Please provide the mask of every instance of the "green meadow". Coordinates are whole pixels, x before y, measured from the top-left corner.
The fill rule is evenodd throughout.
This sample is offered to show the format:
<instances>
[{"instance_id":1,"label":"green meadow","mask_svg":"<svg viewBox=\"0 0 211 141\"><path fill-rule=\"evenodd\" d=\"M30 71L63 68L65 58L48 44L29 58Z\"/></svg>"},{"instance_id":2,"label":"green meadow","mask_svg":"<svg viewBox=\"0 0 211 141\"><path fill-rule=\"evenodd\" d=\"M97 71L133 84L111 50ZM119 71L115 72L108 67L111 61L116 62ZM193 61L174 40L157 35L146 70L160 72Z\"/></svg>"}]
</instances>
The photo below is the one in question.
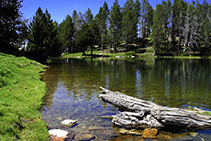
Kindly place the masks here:
<instances>
[{"instance_id":1,"label":"green meadow","mask_svg":"<svg viewBox=\"0 0 211 141\"><path fill-rule=\"evenodd\" d=\"M35 61L28 59L24 57L17 57L10 55L0 53L0 140L28 140L32 141L35 140L48 140L49 136L46 123L43 121L39 110L41 109L42 103L47 90L46 88L46 84L40 80L40 74L44 69L45 66Z\"/></svg>"}]
</instances>

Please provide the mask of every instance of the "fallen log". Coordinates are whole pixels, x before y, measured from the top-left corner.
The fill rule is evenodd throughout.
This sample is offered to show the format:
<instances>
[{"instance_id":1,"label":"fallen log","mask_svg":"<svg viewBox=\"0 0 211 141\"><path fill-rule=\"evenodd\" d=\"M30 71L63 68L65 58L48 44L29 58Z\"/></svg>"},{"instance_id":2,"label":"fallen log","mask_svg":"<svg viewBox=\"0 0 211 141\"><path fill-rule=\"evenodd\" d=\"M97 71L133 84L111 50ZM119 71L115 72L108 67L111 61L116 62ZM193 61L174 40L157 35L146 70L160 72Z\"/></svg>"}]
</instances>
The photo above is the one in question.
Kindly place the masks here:
<instances>
[{"instance_id":1,"label":"fallen log","mask_svg":"<svg viewBox=\"0 0 211 141\"><path fill-rule=\"evenodd\" d=\"M101 99L114 105L118 107L121 111L119 114L113 116L112 123L119 126L124 127L128 127L145 128L149 127L153 128L170 127L175 126L173 127L178 127L188 129L192 128L196 129L207 128L211 127L211 116L198 114L189 111L184 109L176 108L172 108L158 105L150 101L146 101L129 96L119 92L113 92L102 87L99 88L102 90L100 95L99 96Z\"/></svg>"}]
</instances>

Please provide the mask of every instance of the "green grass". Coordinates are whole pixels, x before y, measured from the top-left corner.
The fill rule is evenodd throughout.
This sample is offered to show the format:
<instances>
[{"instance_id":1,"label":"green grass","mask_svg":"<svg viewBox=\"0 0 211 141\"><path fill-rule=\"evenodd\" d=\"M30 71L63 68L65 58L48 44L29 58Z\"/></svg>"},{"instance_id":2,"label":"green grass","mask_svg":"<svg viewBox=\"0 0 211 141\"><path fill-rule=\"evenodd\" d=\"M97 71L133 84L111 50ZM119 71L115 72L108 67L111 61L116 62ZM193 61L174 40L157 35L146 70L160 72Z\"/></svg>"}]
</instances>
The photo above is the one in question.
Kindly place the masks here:
<instances>
[{"instance_id":1,"label":"green grass","mask_svg":"<svg viewBox=\"0 0 211 141\"><path fill-rule=\"evenodd\" d=\"M38 140L48 140L49 135L47 130L47 126L44 121L43 121L39 111L42 105L43 99L46 93L46 87L45 83L40 80L40 74L39 72L43 71L44 66L41 64L32 60L27 59L24 57L17 57L10 55L0 53L0 140L31 140L29 141Z\"/></svg>"},{"instance_id":2,"label":"green grass","mask_svg":"<svg viewBox=\"0 0 211 141\"><path fill-rule=\"evenodd\" d=\"M106 51L101 52L103 51L93 51L93 55L100 55L102 57L109 57L115 59L113 58L119 59L132 58L131 57L131 56L136 55L138 57L151 57L151 58L153 57L152 54L147 54L135 53L134 51L124 52L110 53L109 50L104 50ZM63 58L87 58L92 56L90 56L91 52L92 51L86 51L85 54L87 55L82 55L82 52L74 53L65 53L60 56ZM118 57L118 56L122 56L119 58Z\"/></svg>"}]
</instances>

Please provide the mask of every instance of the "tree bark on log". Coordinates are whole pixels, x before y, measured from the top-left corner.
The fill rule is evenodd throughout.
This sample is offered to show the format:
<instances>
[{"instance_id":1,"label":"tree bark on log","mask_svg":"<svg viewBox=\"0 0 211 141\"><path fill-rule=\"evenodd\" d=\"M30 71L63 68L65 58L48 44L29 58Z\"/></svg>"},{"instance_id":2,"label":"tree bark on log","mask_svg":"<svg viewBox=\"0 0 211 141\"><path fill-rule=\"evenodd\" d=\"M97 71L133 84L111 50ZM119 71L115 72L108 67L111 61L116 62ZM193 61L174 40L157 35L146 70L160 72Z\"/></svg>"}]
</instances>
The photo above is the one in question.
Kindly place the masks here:
<instances>
[{"instance_id":1,"label":"tree bark on log","mask_svg":"<svg viewBox=\"0 0 211 141\"><path fill-rule=\"evenodd\" d=\"M102 87L99 88L102 90L100 95L99 96L101 99L114 105L118 107L121 111L119 114L113 116L112 123L119 126L124 127L128 127L145 128L150 127L154 128L167 127L178 127L188 129L202 129L206 127L207 128L211 127L211 116L206 115L196 114L188 110L177 108L171 108L163 106L158 105L150 101L146 101L129 96L119 92L113 92L106 89Z\"/></svg>"}]
</instances>

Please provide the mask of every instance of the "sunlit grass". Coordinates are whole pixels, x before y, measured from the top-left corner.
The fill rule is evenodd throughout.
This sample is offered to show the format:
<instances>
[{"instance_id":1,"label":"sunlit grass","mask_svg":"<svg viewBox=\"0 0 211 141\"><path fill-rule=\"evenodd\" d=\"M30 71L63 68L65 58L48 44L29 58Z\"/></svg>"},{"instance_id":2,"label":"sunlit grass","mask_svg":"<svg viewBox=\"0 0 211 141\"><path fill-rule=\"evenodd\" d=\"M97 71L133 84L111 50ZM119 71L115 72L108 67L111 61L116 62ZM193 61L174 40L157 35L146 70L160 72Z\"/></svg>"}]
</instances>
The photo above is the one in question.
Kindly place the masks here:
<instances>
[{"instance_id":1,"label":"sunlit grass","mask_svg":"<svg viewBox=\"0 0 211 141\"><path fill-rule=\"evenodd\" d=\"M46 86L44 82L40 81L40 77L39 72L43 71L43 65L37 62L27 59L24 57L16 57L0 53L0 140L48 140L47 126L42 119L39 111L41 107L43 98L46 92Z\"/></svg>"}]
</instances>

